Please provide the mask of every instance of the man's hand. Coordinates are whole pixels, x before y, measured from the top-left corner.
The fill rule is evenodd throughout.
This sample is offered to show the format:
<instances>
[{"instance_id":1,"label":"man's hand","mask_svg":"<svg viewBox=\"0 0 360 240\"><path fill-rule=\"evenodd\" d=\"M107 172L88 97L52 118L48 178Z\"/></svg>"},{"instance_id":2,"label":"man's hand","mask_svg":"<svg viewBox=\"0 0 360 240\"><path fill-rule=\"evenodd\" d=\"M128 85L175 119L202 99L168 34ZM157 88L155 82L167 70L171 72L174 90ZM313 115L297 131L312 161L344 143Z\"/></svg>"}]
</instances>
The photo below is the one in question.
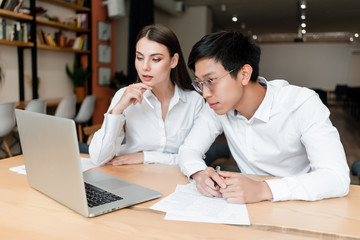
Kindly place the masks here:
<instances>
[{"instance_id":1,"label":"man's hand","mask_svg":"<svg viewBox=\"0 0 360 240\"><path fill-rule=\"evenodd\" d=\"M265 181L256 181L251 179L240 173L229 172L221 171L219 174L224 180L226 184L226 188L220 188L220 193L222 193L223 198L227 199L228 203L253 203L273 199L272 193L270 189Z\"/></svg>"},{"instance_id":2,"label":"man's hand","mask_svg":"<svg viewBox=\"0 0 360 240\"><path fill-rule=\"evenodd\" d=\"M211 197L221 197L221 195L219 192L219 188L221 187L225 188L227 186L226 185L223 179L215 172L214 168L210 167L207 167L206 169L195 173L191 176L196 182L197 189L203 194L206 196Z\"/></svg>"},{"instance_id":3,"label":"man's hand","mask_svg":"<svg viewBox=\"0 0 360 240\"><path fill-rule=\"evenodd\" d=\"M137 153L123 154L115 157L106 164L117 165L121 165L136 164L143 163L144 161L144 154L143 152L139 152Z\"/></svg>"}]
</instances>

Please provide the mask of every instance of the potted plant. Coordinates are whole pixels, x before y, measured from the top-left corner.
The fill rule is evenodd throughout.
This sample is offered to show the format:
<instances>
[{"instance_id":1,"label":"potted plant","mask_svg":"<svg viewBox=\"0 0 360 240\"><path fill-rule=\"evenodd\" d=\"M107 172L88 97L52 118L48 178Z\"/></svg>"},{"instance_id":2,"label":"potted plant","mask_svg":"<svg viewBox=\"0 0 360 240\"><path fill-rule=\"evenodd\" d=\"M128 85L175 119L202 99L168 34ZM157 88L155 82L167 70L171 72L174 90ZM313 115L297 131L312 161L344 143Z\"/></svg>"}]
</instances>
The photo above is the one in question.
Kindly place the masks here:
<instances>
[{"instance_id":1,"label":"potted plant","mask_svg":"<svg viewBox=\"0 0 360 240\"><path fill-rule=\"evenodd\" d=\"M134 82L129 81L127 75L122 71L118 72L115 72L114 76L111 77L111 82L109 86L114 89L117 90L130 84Z\"/></svg>"},{"instance_id":2,"label":"potted plant","mask_svg":"<svg viewBox=\"0 0 360 240\"><path fill-rule=\"evenodd\" d=\"M81 102L84 98L86 94L85 93L85 84L91 75L91 71L88 67L84 68L82 63L80 61L79 57L75 54L73 65L73 70L71 71L68 66L67 64L66 67L66 72L70 79L71 79L74 86L75 92L78 98Z\"/></svg>"}]
</instances>

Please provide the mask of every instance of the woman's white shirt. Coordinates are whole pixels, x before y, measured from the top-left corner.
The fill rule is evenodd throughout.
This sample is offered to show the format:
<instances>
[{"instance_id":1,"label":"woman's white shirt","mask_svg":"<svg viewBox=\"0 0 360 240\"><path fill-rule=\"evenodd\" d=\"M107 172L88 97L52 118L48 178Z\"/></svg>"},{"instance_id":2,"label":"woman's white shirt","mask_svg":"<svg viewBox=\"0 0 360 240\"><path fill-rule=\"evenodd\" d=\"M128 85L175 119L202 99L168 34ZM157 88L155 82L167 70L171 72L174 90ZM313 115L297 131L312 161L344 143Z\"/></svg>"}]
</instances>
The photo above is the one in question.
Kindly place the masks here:
<instances>
[{"instance_id":1,"label":"woman's white shirt","mask_svg":"<svg viewBox=\"0 0 360 240\"><path fill-rule=\"evenodd\" d=\"M102 165L109 161L115 156L128 153L144 152L144 163L159 163L173 165L178 164L178 151L184 140L190 131L204 103L203 97L194 91L184 90L175 85L174 95L171 99L165 121L162 119L161 104L153 93L149 89L143 93L154 107L153 110L144 99L141 104L131 105L124 110L123 114L119 115L109 114L121 98L125 91L126 87L117 91L113 98L107 113L104 114L104 120L101 128L95 134L90 144L89 151L91 159L96 165Z\"/></svg>"}]
</instances>

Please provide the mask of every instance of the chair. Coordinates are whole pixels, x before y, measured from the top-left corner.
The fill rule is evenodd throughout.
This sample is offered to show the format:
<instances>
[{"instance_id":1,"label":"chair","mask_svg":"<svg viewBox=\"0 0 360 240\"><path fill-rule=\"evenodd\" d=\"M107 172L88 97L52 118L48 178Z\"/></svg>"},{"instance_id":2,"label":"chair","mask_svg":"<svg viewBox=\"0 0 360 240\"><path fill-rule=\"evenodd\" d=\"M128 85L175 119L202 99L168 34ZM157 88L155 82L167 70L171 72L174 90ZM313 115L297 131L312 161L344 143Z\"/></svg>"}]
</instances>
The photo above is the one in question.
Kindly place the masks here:
<instances>
[{"instance_id":1,"label":"chair","mask_svg":"<svg viewBox=\"0 0 360 240\"><path fill-rule=\"evenodd\" d=\"M337 84L335 88L335 92L336 100L339 101L344 101L344 100L346 97L348 89L348 85L346 84Z\"/></svg>"},{"instance_id":2,"label":"chair","mask_svg":"<svg viewBox=\"0 0 360 240\"><path fill-rule=\"evenodd\" d=\"M94 111L94 109L96 97L95 95L90 95L86 96L81 104L79 111L76 116L75 119L76 124L77 122L78 127L79 141L82 142L83 142L83 130L82 126L88 123L90 120Z\"/></svg>"},{"instance_id":3,"label":"chair","mask_svg":"<svg viewBox=\"0 0 360 240\"><path fill-rule=\"evenodd\" d=\"M351 166L351 171L352 175L357 176L360 181L360 159L359 159L355 161L354 161L352 165Z\"/></svg>"},{"instance_id":4,"label":"chair","mask_svg":"<svg viewBox=\"0 0 360 240\"><path fill-rule=\"evenodd\" d=\"M39 113L43 113L46 114L46 100L44 99L33 99L26 105L25 109L26 111L30 111Z\"/></svg>"},{"instance_id":5,"label":"chair","mask_svg":"<svg viewBox=\"0 0 360 240\"><path fill-rule=\"evenodd\" d=\"M75 94L72 95L63 97L56 109L55 113L54 115L58 117L68 118L73 120L76 114L76 100L77 98Z\"/></svg>"},{"instance_id":6,"label":"chair","mask_svg":"<svg viewBox=\"0 0 360 240\"><path fill-rule=\"evenodd\" d=\"M40 113L46 114L46 111L47 103L45 99L32 99L32 100L28 102L25 108L26 111L28 111ZM11 147L15 145L20 142L19 139L17 126L15 126L13 130L13 135L15 139L14 143L11 146Z\"/></svg>"},{"instance_id":7,"label":"chair","mask_svg":"<svg viewBox=\"0 0 360 240\"><path fill-rule=\"evenodd\" d=\"M327 92L321 89L315 88L312 89L319 95L319 97L323 103L323 104L327 106L328 105L327 100Z\"/></svg>"},{"instance_id":8,"label":"chair","mask_svg":"<svg viewBox=\"0 0 360 240\"><path fill-rule=\"evenodd\" d=\"M12 157L12 154L9 146L7 142L6 141L6 136L10 134L16 125L15 114L16 103L14 102L9 102L5 103L0 103L0 150L4 152L5 152L5 157L7 156ZM1 141L5 148L5 149L1 148Z\"/></svg>"}]
</instances>

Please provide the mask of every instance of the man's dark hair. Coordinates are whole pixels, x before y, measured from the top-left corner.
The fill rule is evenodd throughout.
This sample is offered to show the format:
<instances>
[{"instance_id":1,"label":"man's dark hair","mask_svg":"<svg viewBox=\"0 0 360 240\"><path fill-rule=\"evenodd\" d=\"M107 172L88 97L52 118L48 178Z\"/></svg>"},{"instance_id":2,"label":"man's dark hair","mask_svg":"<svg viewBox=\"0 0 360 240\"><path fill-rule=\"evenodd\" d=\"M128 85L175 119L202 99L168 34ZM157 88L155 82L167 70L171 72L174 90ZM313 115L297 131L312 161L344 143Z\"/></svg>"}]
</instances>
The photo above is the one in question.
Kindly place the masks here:
<instances>
[{"instance_id":1,"label":"man's dark hair","mask_svg":"<svg viewBox=\"0 0 360 240\"><path fill-rule=\"evenodd\" d=\"M243 36L239 31L222 31L212 33L205 36L193 46L188 59L188 67L195 72L195 62L204 57L212 58L216 61L221 63L225 69L229 71L234 70L231 74L234 78L238 72L245 64L249 64L253 70L251 77L252 82L257 80L259 73L259 65L261 50L250 38Z\"/></svg>"}]
</instances>

